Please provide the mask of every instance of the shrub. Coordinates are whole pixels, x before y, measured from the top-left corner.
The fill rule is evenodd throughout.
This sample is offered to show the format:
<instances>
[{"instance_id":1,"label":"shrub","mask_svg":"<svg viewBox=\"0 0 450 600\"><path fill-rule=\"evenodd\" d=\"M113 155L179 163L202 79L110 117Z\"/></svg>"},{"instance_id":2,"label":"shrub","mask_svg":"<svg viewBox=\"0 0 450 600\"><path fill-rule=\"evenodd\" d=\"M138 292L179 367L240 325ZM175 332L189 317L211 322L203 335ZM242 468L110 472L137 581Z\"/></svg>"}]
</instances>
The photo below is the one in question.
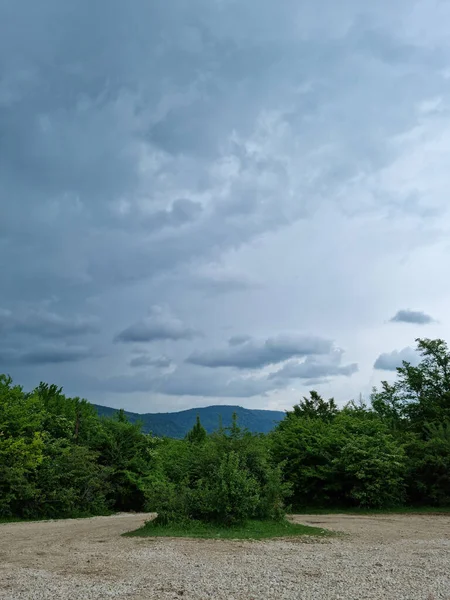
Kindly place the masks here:
<instances>
[{"instance_id":1,"label":"shrub","mask_svg":"<svg viewBox=\"0 0 450 600\"><path fill-rule=\"evenodd\" d=\"M150 486L147 492L147 509L159 512L155 524L177 523L192 520L230 525L244 522L252 518L265 519L279 519L285 516L284 501L289 492L289 486L283 483L281 468L273 465L268 445L262 438L240 430L235 423L229 431L223 430L195 444L190 441L167 444L161 456L161 477Z\"/></svg>"}]
</instances>

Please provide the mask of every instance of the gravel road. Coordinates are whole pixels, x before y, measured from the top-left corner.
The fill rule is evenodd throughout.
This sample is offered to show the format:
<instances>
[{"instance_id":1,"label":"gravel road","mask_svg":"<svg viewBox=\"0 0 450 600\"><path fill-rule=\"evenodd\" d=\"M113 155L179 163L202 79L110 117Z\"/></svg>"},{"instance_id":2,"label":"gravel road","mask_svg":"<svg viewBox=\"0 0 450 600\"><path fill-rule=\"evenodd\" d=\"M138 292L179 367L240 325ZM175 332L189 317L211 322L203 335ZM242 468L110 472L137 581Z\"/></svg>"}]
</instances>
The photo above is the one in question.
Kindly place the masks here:
<instances>
[{"instance_id":1,"label":"gravel road","mask_svg":"<svg viewBox=\"0 0 450 600\"><path fill-rule=\"evenodd\" d=\"M133 538L121 538L120 533L137 529L149 516L140 514L77 520L0 525L0 600L99 600L115 598L139 600L165 599L202 600L310 599L345 600L380 599L387 600L450 600L450 516L389 515L383 516L294 516L295 521L344 532L348 535L331 538L303 538L258 542Z\"/></svg>"}]
</instances>

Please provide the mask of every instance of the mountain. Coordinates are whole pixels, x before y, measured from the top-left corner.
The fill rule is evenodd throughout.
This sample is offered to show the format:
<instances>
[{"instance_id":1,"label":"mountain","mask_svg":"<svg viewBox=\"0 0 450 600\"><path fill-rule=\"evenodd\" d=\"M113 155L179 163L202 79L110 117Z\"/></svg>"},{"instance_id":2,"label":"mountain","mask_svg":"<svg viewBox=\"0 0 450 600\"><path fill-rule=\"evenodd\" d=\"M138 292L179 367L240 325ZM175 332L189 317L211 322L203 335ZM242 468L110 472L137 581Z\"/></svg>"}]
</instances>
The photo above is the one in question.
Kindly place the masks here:
<instances>
[{"instance_id":1,"label":"mountain","mask_svg":"<svg viewBox=\"0 0 450 600\"><path fill-rule=\"evenodd\" d=\"M275 427L276 423L284 418L285 413L280 411L248 409L237 406L225 406L219 405L192 409L171 413L151 413L141 414L125 411L130 422L142 421L143 425L143 432L152 433L156 436L163 436L182 439L195 423L198 414L202 424L209 433L218 428L220 416L224 427L231 425L233 412L237 413L239 426L246 428L254 433L267 433ZM94 405L99 415L109 417L113 415L117 410L106 406Z\"/></svg>"}]
</instances>

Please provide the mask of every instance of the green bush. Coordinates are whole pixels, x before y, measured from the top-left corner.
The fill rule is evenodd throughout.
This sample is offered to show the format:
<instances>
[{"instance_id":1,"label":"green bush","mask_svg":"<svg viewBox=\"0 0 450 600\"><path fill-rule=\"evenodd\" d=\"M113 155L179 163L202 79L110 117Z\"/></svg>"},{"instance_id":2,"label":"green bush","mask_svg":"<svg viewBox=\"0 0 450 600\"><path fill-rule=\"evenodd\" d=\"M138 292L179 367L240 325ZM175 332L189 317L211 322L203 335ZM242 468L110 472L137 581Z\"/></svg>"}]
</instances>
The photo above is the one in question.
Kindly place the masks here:
<instances>
[{"instance_id":1,"label":"green bush","mask_svg":"<svg viewBox=\"0 0 450 600\"><path fill-rule=\"evenodd\" d=\"M253 518L264 519L280 519L285 515L284 500L289 492L289 486L283 483L281 468L273 464L268 445L262 437L243 432L234 424L230 430L222 430L202 441L198 440L192 445L192 438L188 435L187 441L176 443L167 443L161 454L161 477L150 486L147 493L147 508L158 513L155 524L181 523L193 520L230 525L241 523Z\"/></svg>"}]
</instances>

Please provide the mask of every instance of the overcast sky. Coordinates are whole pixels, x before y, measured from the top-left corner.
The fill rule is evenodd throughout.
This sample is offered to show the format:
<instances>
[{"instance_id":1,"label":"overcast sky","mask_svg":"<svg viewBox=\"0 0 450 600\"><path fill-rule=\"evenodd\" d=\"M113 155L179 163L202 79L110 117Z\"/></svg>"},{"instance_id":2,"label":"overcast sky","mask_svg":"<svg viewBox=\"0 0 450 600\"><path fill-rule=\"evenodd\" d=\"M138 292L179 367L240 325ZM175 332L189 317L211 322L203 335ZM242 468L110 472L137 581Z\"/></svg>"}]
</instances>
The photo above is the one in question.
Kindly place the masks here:
<instances>
[{"instance_id":1,"label":"overcast sky","mask_svg":"<svg viewBox=\"0 0 450 600\"><path fill-rule=\"evenodd\" d=\"M0 0L0 372L9 373L29 390L43 380L64 386L66 392L98 403L142 412L169 411L220 403L275 409L289 408L312 388L341 402L367 394L383 379L392 379L401 359L415 361L415 337L449 338L450 190L450 2L434 0L319 0L170 0L163 2L108 0Z\"/></svg>"}]
</instances>

